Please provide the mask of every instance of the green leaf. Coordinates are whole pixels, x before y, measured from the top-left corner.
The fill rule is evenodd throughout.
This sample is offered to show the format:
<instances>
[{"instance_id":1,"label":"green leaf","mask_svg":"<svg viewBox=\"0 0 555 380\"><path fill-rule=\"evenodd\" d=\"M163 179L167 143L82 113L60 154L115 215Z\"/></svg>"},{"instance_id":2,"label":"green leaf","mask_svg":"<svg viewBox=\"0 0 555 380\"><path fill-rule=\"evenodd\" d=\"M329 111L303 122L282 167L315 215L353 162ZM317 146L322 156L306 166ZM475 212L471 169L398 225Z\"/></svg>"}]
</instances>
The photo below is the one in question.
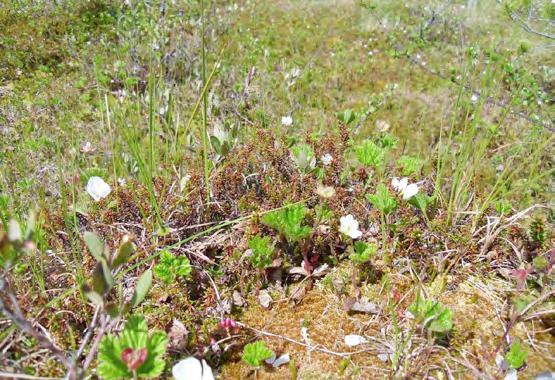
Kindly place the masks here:
<instances>
[{"instance_id":1,"label":"green leaf","mask_svg":"<svg viewBox=\"0 0 555 380\"><path fill-rule=\"evenodd\" d=\"M104 303L103 297L98 293L92 289L87 285L82 285L82 290L86 297L94 304L98 306L102 306Z\"/></svg>"},{"instance_id":2,"label":"green leaf","mask_svg":"<svg viewBox=\"0 0 555 380\"><path fill-rule=\"evenodd\" d=\"M248 244L249 248L252 250L252 254L249 258L249 260L255 268L263 268L267 267L271 265L274 252L274 248L271 244L271 237L261 237L260 235L256 235L249 239Z\"/></svg>"},{"instance_id":3,"label":"green leaf","mask_svg":"<svg viewBox=\"0 0 555 380\"><path fill-rule=\"evenodd\" d=\"M429 205L432 201L432 197L430 197L426 194L421 192L418 192L418 193L409 199L408 202L414 206L419 209L424 213L426 213L426 211Z\"/></svg>"},{"instance_id":4,"label":"green leaf","mask_svg":"<svg viewBox=\"0 0 555 380\"><path fill-rule=\"evenodd\" d=\"M96 260L100 262L104 257L105 242L97 235L91 232L87 231L84 234L85 243L89 251Z\"/></svg>"},{"instance_id":5,"label":"green leaf","mask_svg":"<svg viewBox=\"0 0 555 380\"><path fill-rule=\"evenodd\" d=\"M347 109L345 110L337 113L336 115L339 121L345 125L349 124L354 121L356 116L352 109Z\"/></svg>"},{"instance_id":6,"label":"green leaf","mask_svg":"<svg viewBox=\"0 0 555 380\"><path fill-rule=\"evenodd\" d=\"M432 317L432 319L428 325L427 324L427 329L433 332L440 333L446 333L453 329L453 314L452 310L440 306L437 311Z\"/></svg>"},{"instance_id":7,"label":"green leaf","mask_svg":"<svg viewBox=\"0 0 555 380\"><path fill-rule=\"evenodd\" d=\"M367 194L366 197L370 203L384 214L389 215L397 206L395 198L390 195L389 191L385 185L380 183L377 187L375 194Z\"/></svg>"},{"instance_id":8,"label":"green leaf","mask_svg":"<svg viewBox=\"0 0 555 380\"><path fill-rule=\"evenodd\" d=\"M449 332L453 327L453 313L450 309L435 301L422 299L419 295L417 299L408 309L415 317L418 323L422 323L424 327L430 331L441 334Z\"/></svg>"},{"instance_id":9,"label":"green leaf","mask_svg":"<svg viewBox=\"0 0 555 380\"><path fill-rule=\"evenodd\" d=\"M289 243L295 243L311 235L313 231L311 227L302 225L305 215L308 211L304 205L298 204L294 205L289 205L281 209L269 213L263 216L262 222L268 226L275 229L284 236Z\"/></svg>"},{"instance_id":10,"label":"green leaf","mask_svg":"<svg viewBox=\"0 0 555 380\"><path fill-rule=\"evenodd\" d=\"M291 157L296 164L298 168L301 172L308 173L314 169L316 164L316 160L315 156L314 151L311 146L307 144L302 143L296 145L291 148Z\"/></svg>"},{"instance_id":11,"label":"green leaf","mask_svg":"<svg viewBox=\"0 0 555 380\"><path fill-rule=\"evenodd\" d=\"M164 282L164 283L169 284L174 280L176 276L185 277L190 276L192 272L192 268L189 261L187 257L185 256L174 257L169 251L165 250L161 252L160 259L160 263L154 267L154 274Z\"/></svg>"},{"instance_id":12,"label":"green leaf","mask_svg":"<svg viewBox=\"0 0 555 380\"><path fill-rule=\"evenodd\" d=\"M192 267L191 267L189 259L185 256L180 256L175 259L173 268L177 276L186 277L190 276L192 272Z\"/></svg>"},{"instance_id":13,"label":"green leaf","mask_svg":"<svg viewBox=\"0 0 555 380\"><path fill-rule=\"evenodd\" d=\"M419 173L423 165L424 161L415 157L407 156L406 155L401 157L396 161L397 165L401 170L401 175L407 177L411 175Z\"/></svg>"},{"instance_id":14,"label":"green leaf","mask_svg":"<svg viewBox=\"0 0 555 380\"><path fill-rule=\"evenodd\" d=\"M97 263L97 264L93 272L92 279L93 290L97 293L101 295L106 294L109 290L109 286L106 280L103 267L101 263Z\"/></svg>"},{"instance_id":15,"label":"green leaf","mask_svg":"<svg viewBox=\"0 0 555 380\"><path fill-rule=\"evenodd\" d=\"M528 354L528 348L517 339L515 339L512 343L510 348L505 357L506 362L508 363L511 368L517 369L523 366L526 361Z\"/></svg>"},{"instance_id":16,"label":"green leaf","mask_svg":"<svg viewBox=\"0 0 555 380\"><path fill-rule=\"evenodd\" d=\"M259 367L263 361L273 356L274 352L267 347L265 341L259 341L247 344L243 350L242 360L249 365L253 367Z\"/></svg>"},{"instance_id":17,"label":"green leaf","mask_svg":"<svg viewBox=\"0 0 555 380\"><path fill-rule=\"evenodd\" d=\"M147 349L147 356L144 362L136 369L137 378L152 378L160 376L165 366L165 362L163 358L165 354L168 341L167 335L163 332L157 331L150 336L146 322L142 316L131 316L128 320L124 329L119 336L110 335L106 335L102 340L99 347L98 360L98 375L103 379L112 380L126 378L128 379L133 377L132 373L128 368L126 363L122 360L121 355L124 350L130 348L134 350Z\"/></svg>"},{"instance_id":18,"label":"green leaf","mask_svg":"<svg viewBox=\"0 0 555 380\"><path fill-rule=\"evenodd\" d=\"M131 300L131 306L134 307L138 306L143 300L149 291L152 284L152 270L148 270L143 273L137 282L136 286L135 291Z\"/></svg>"},{"instance_id":19,"label":"green leaf","mask_svg":"<svg viewBox=\"0 0 555 380\"><path fill-rule=\"evenodd\" d=\"M356 241L352 249L353 250L349 257L354 262L358 264L363 264L370 261L371 257L377 253L378 247L376 244L369 244L362 241Z\"/></svg>"},{"instance_id":20,"label":"green leaf","mask_svg":"<svg viewBox=\"0 0 555 380\"><path fill-rule=\"evenodd\" d=\"M120 266L126 263L135 250L135 248L131 240L124 240L118 249L112 263L112 268L116 269Z\"/></svg>"},{"instance_id":21,"label":"green leaf","mask_svg":"<svg viewBox=\"0 0 555 380\"><path fill-rule=\"evenodd\" d=\"M354 147L355 155L357 159L363 166L368 167L380 167L384 163L385 155L385 150L374 143L370 140L365 140L364 142Z\"/></svg>"}]
</instances>

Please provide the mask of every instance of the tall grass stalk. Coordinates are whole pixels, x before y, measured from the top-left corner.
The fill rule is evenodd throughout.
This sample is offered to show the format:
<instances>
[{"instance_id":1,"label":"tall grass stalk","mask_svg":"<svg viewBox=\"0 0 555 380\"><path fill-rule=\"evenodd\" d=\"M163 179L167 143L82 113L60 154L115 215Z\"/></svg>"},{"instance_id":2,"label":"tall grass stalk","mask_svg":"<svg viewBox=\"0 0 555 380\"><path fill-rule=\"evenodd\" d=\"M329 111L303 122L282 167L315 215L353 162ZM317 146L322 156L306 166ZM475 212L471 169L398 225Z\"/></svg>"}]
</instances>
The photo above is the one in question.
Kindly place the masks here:
<instances>
[{"instance_id":1,"label":"tall grass stalk","mask_svg":"<svg viewBox=\"0 0 555 380\"><path fill-rule=\"evenodd\" d=\"M207 115L207 97L206 91L203 91L202 96L202 102L203 106L202 111L202 137L203 155L204 177L206 192L206 202L209 203L211 199L211 195L209 179L209 175L208 142ZM201 0L201 38L202 60L202 74L201 72L203 89L206 87L207 78L206 77L206 56L205 33L205 11L204 0Z\"/></svg>"}]
</instances>

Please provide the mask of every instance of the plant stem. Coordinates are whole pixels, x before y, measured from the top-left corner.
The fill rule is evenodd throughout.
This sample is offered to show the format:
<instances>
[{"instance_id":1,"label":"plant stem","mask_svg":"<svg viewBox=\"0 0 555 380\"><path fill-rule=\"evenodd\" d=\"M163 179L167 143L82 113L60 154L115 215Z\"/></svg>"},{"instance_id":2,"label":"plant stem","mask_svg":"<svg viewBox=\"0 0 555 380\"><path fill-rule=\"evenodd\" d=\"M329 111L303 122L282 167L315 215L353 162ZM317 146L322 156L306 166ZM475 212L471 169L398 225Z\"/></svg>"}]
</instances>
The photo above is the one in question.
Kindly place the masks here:
<instances>
[{"instance_id":1,"label":"plant stem","mask_svg":"<svg viewBox=\"0 0 555 380\"><path fill-rule=\"evenodd\" d=\"M207 113L207 101L206 92L204 91L202 95L203 108L202 109L202 138L203 152L204 174L204 178L206 190L206 203L210 202L211 195L210 195L209 172L208 149ZM206 57L205 34L205 23L204 4L204 0L201 0L201 35L202 57L202 84L204 89L206 85Z\"/></svg>"}]
</instances>

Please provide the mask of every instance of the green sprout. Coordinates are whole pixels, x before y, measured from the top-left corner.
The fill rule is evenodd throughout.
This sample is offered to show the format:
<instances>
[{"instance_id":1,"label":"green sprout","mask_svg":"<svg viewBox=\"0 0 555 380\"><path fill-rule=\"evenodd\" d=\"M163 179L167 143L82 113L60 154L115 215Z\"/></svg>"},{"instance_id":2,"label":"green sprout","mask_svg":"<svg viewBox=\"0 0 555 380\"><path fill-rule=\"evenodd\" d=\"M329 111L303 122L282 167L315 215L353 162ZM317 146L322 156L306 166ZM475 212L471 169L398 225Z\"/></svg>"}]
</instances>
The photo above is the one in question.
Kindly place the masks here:
<instances>
[{"instance_id":1,"label":"green sprout","mask_svg":"<svg viewBox=\"0 0 555 380\"><path fill-rule=\"evenodd\" d=\"M448 333L453 327L453 311L436 301L424 299L418 296L416 300L408 309L409 312L415 316L417 322L421 324L424 328L433 333L440 334Z\"/></svg>"},{"instance_id":2,"label":"green sprout","mask_svg":"<svg viewBox=\"0 0 555 380\"><path fill-rule=\"evenodd\" d=\"M523 366L526 361L528 354L528 350L526 346L519 341L521 340L515 339L512 343L509 350L506 355L505 360L510 367L514 369L517 369Z\"/></svg>"},{"instance_id":3,"label":"green sprout","mask_svg":"<svg viewBox=\"0 0 555 380\"><path fill-rule=\"evenodd\" d=\"M254 267L259 268L266 268L272 264L272 259L274 252L274 248L271 242L271 237L263 237L256 235L249 239L248 244L249 247L252 251L252 256L249 257L249 260Z\"/></svg>"},{"instance_id":4,"label":"green sprout","mask_svg":"<svg viewBox=\"0 0 555 380\"><path fill-rule=\"evenodd\" d=\"M376 244L371 244L361 241L355 241L352 248L352 252L349 256L352 261L357 264L363 264L370 261L371 257L377 253L378 247Z\"/></svg>"},{"instance_id":5,"label":"green sprout","mask_svg":"<svg viewBox=\"0 0 555 380\"><path fill-rule=\"evenodd\" d=\"M276 230L290 243L295 243L306 238L312 234L313 230L311 227L303 225L302 223L306 214L307 214L308 210L304 205L300 204L288 205L282 209L271 212L263 216L262 223Z\"/></svg>"},{"instance_id":6,"label":"green sprout","mask_svg":"<svg viewBox=\"0 0 555 380\"><path fill-rule=\"evenodd\" d=\"M370 140L366 140L358 145L354 147L355 155L360 164L361 164L365 167L378 167L382 166L385 160L385 150L374 143Z\"/></svg>"},{"instance_id":7,"label":"green sprout","mask_svg":"<svg viewBox=\"0 0 555 380\"><path fill-rule=\"evenodd\" d=\"M253 367L257 368L261 366L263 361L270 358L274 356L274 352L270 349L269 349L264 341L255 341L257 342L247 344L243 350L242 360L249 365Z\"/></svg>"},{"instance_id":8,"label":"green sprout","mask_svg":"<svg viewBox=\"0 0 555 380\"><path fill-rule=\"evenodd\" d=\"M367 194L366 196L369 202L375 207L384 215L388 215L392 213L395 209L397 207L397 203L394 197L390 195L388 188L383 184L379 184L376 189L376 194Z\"/></svg>"},{"instance_id":9,"label":"green sprout","mask_svg":"<svg viewBox=\"0 0 555 380\"><path fill-rule=\"evenodd\" d=\"M413 174L417 174L421 169L423 165L423 161L418 158L405 155L399 158L396 162L401 171L402 176L406 176L407 177Z\"/></svg>"},{"instance_id":10,"label":"green sprout","mask_svg":"<svg viewBox=\"0 0 555 380\"><path fill-rule=\"evenodd\" d=\"M336 116L341 123L345 125L347 125L353 122L356 118L356 114L353 110L349 109L345 110L337 113Z\"/></svg>"},{"instance_id":11,"label":"green sprout","mask_svg":"<svg viewBox=\"0 0 555 380\"><path fill-rule=\"evenodd\" d=\"M172 283L177 277L186 278L190 276L192 272L192 268L188 259L186 256L180 256L176 257L171 254L171 252L165 250L161 252L160 259L161 257L160 263L153 268L153 273L165 283L168 284Z\"/></svg>"}]
</instances>

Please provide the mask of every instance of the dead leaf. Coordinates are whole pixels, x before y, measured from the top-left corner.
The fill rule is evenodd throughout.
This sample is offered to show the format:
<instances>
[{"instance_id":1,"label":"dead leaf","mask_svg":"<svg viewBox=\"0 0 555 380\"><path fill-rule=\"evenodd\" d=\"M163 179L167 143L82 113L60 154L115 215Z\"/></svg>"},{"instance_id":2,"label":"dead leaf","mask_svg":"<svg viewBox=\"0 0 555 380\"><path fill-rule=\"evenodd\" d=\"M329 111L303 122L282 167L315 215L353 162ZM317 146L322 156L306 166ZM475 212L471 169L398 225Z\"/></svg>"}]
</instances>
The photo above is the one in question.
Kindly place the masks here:
<instances>
[{"instance_id":1,"label":"dead leaf","mask_svg":"<svg viewBox=\"0 0 555 380\"><path fill-rule=\"evenodd\" d=\"M304 283L302 283L297 285L292 289L290 298L295 304L299 304L307 294L307 285Z\"/></svg>"}]
</instances>

